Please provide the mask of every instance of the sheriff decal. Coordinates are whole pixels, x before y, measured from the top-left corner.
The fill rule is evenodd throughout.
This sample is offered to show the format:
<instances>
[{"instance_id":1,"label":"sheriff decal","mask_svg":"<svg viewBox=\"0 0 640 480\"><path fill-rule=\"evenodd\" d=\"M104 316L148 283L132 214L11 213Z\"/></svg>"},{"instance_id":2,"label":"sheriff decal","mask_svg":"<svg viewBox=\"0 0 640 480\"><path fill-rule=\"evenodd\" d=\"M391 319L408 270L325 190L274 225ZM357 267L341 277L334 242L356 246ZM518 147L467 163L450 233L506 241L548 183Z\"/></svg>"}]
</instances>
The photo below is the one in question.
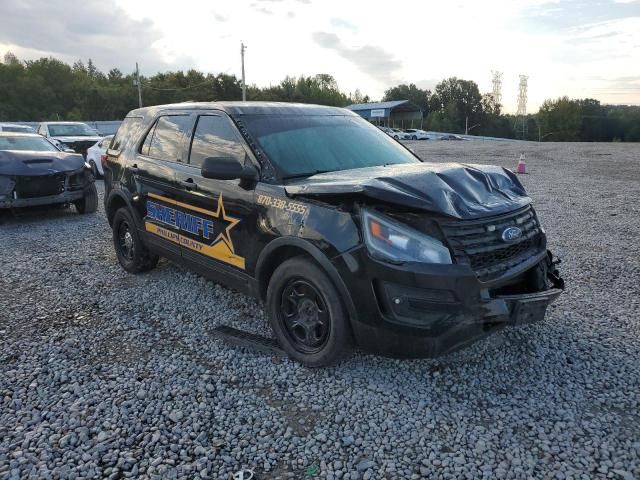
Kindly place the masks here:
<instances>
[{"instance_id":1,"label":"sheriff decal","mask_svg":"<svg viewBox=\"0 0 640 480\"><path fill-rule=\"evenodd\" d=\"M241 220L226 214L222 194L218 196L217 211L211 211L172 200L149 192L146 205L145 230L184 247L245 270L245 259L236 254L230 232ZM162 226L164 225L172 227L171 229Z\"/></svg>"}]
</instances>

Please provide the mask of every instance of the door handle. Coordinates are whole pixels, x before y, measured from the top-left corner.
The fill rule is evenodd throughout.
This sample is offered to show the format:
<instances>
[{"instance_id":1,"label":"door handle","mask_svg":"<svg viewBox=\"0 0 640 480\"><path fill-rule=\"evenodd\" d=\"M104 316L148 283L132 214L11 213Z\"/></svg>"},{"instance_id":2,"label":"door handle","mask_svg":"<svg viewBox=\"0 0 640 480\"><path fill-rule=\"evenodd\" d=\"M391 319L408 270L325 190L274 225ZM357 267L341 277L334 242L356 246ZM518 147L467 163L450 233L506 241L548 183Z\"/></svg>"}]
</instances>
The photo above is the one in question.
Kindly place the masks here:
<instances>
[{"instance_id":1,"label":"door handle","mask_svg":"<svg viewBox=\"0 0 640 480\"><path fill-rule=\"evenodd\" d=\"M134 174L137 174L139 171L137 164L133 164L129 169L130 172Z\"/></svg>"},{"instance_id":2,"label":"door handle","mask_svg":"<svg viewBox=\"0 0 640 480\"><path fill-rule=\"evenodd\" d=\"M188 178L187 180L183 180L179 181L180 184L188 190L195 190L197 189L197 185L192 178Z\"/></svg>"}]
</instances>

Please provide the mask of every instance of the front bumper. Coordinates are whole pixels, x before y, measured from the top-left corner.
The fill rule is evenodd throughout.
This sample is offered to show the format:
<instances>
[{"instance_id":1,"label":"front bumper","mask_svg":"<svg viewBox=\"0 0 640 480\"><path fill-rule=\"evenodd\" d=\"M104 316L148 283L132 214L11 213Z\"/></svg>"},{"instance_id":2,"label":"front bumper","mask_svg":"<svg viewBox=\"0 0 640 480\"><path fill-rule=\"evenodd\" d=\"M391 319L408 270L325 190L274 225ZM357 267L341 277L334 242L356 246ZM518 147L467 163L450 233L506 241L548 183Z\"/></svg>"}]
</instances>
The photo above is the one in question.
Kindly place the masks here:
<instances>
[{"instance_id":1,"label":"front bumper","mask_svg":"<svg viewBox=\"0 0 640 480\"><path fill-rule=\"evenodd\" d=\"M35 177L16 177L0 176L0 209L5 209L70 203L80 200L85 196L85 190L93 181L90 171L84 168L74 171L64 172ZM29 189L21 188L20 182L30 179L38 183L36 189ZM38 187L45 187L41 192Z\"/></svg>"},{"instance_id":2,"label":"front bumper","mask_svg":"<svg viewBox=\"0 0 640 480\"><path fill-rule=\"evenodd\" d=\"M366 350L385 355L399 357L434 357L460 349L506 326L538 322L544 318L547 308L562 292L562 280L558 277L550 254L542 252L505 277L491 283L481 283L474 272L464 265L390 265L371 259L363 248L340 257L334 262L347 286L357 315L351 322L357 344ZM549 276L550 289L527 287L524 292L510 292L505 286L514 285L522 279L533 274L534 270L540 270L539 275Z\"/></svg>"}]
</instances>

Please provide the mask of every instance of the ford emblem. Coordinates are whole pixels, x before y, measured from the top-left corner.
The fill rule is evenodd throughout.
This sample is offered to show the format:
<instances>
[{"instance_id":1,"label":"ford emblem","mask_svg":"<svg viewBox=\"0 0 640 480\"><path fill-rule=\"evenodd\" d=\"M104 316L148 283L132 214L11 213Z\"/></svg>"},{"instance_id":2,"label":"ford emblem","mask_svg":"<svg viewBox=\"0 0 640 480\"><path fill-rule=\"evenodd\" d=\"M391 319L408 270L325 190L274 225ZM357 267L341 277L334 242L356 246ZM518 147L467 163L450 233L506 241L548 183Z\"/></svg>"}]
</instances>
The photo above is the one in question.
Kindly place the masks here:
<instances>
[{"instance_id":1,"label":"ford emblem","mask_svg":"<svg viewBox=\"0 0 640 480\"><path fill-rule=\"evenodd\" d=\"M512 226L507 228L502 232L501 237L502 241L507 242L514 242L522 237L522 230L518 227Z\"/></svg>"}]
</instances>

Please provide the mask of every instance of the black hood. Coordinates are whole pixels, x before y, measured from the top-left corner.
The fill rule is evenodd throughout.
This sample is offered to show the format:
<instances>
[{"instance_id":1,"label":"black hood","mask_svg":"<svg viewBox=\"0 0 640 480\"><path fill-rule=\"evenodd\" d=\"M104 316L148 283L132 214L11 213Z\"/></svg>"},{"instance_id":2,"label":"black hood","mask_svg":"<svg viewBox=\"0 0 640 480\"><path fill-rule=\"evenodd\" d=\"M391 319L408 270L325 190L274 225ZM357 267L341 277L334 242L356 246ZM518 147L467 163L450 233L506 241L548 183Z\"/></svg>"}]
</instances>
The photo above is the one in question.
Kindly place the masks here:
<instances>
[{"instance_id":1,"label":"black hood","mask_svg":"<svg viewBox=\"0 0 640 480\"><path fill-rule=\"evenodd\" d=\"M285 187L287 194L291 196L333 196L359 194L369 198L411 208L424 210L460 219L472 219L501 214L517 209L531 202L518 178L511 172L499 166L420 163L373 167L318 174L290 184Z\"/></svg>"},{"instance_id":2,"label":"black hood","mask_svg":"<svg viewBox=\"0 0 640 480\"><path fill-rule=\"evenodd\" d=\"M85 163L83 158L80 154L61 152L19 151L0 151L0 175L13 176L35 176L48 175L81 169Z\"/></svg>"}]
</instances>

